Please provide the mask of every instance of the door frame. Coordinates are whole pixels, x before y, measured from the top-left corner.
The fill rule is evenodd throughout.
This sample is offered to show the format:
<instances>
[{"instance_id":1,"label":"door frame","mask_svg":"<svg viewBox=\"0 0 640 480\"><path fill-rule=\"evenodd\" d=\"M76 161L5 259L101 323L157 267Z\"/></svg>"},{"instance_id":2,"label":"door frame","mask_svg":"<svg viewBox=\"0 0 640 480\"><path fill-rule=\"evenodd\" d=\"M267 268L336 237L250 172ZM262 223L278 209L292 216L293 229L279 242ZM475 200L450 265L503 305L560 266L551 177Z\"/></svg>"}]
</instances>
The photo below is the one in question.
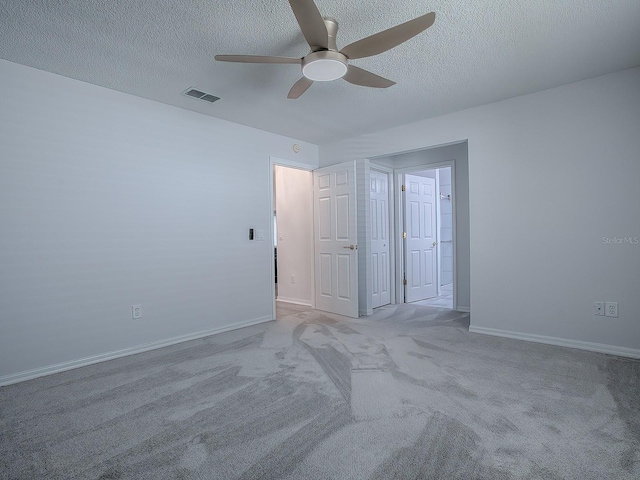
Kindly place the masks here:
<instances>
[{"instance_id":1,"label":"door frame","mask_svg":"<svg viewBox=\"0 0 640 480\"><path fill-rule=\"evenodd\" d=\"M312 172L316 168L310 165L271 156L270 155L269 168L269 197L270 201L269 242L271 246L270 251L271 258L270 265L270 279L272 302L272 319L276 320L276 299L274 254L275 246L274 237L273 214L275 209L274 200L274 174L276 165L288 168L292 168ZM312 231L309 240L311 244L311 248L312 254L310 259L311 285L312 289L311 296L311 308L315 309L316 302L315 289L315 250L313 230ZM310 195L313 199L313 175L311 175L311 180L309 186Z\"/></svg>"},{"instance_id":2,"label":"door frame","mask_svg":"<svg viewBox=\"0 0 640 480\"><path fill-rule=\"evenodd\" d=\"M404 206L404 201L402 193L402 185L404 174L412 174L418 172L446 167L451 167L452 225L452 235L453 247L452 251L453 267L453 310L457 308L458 285L457 264L457 253L456 226L457 208L455 190L456 190L455 169L455 159L445 161L394 169L394 177L395 193L394 197L395 215L394 230L395 238L400 239L404 228L403 212ZM400 266L395 271L395 286L397 303L405 303L405 289L403 283L403 272L405 261L404 242L396 241L395 258L396 256L395 265ZM437 234L438 248L440 242L439 227ZM438 278L438 285L441 279Z\"/></svg>"}]
</instances>

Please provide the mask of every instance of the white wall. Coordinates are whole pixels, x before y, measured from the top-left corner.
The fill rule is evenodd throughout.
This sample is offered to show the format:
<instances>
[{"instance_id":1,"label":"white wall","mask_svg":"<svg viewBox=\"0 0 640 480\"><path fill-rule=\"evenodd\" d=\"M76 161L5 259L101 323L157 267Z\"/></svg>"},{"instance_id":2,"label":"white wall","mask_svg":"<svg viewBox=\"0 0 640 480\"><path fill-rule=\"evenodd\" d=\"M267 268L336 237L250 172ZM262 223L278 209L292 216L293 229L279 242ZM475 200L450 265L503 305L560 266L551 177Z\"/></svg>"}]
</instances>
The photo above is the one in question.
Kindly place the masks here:
<instances>
[{"instance_id":1,"label":"white wall","mask_svg":"<svg viewBox=\"0 0 640 480\"><path fill-rule=\"evenodd\" d=\"M403 169L413 167L427 166L453 160L455 164L456 246L456 280L457 288L455 309L468 312L471 307L470 281L470 245L469 240L470 236L469 209L469 167L468 146L466 142L432 148L421 149L409 148L405 150L415 150L405 153L383 156L375 158L372 163L383 165L396 169ZM325 159L322 148L321 150L321 162Z\"/></svg>"},{"instance_id":2,"label":"white wall","mask_svg":"<svg viewBox=\"0 0 640 480\"><path fill-rule=\"evenodd\" d=\"M275 165L275 187L278 241L278 290L277 299L311 306L313 281L312 273L313 257L313 186L312 173L308 171Z\"/></svg>"},{"instance_id":3,"label":"white wall","mask_svg":"<svg viewBox=\"0 0 640 480\"><path fill-rule=\"evenodd\" d=\"M293 154L293 140L0 60L0 325L0 384L115 354L119 354L241 324L270 320L272 310L271 241L248 241L249 227L270 231L270 155L317 166L317 147L300 141L301 153ZM131 305L142 304L144 318L132 321Z\"/></svg>"},{"instance_id":4,"label":"white wall","mask_svg":"<svg viewBox=\"0 0 640 480\"><path fill-rule=\"evenodd\" d=\"M640 68L636 68L419 122L321 147L320 160L323 165L354 159L375 157L468 139L469 152L472 330L636 356L640 356L640 245L631 243L606 243L603 238L640 236L640 221L638 216L640 167ZM591 314L594 300L619 301L619 318L598 317Z\"/></svg>"}]
</instances>

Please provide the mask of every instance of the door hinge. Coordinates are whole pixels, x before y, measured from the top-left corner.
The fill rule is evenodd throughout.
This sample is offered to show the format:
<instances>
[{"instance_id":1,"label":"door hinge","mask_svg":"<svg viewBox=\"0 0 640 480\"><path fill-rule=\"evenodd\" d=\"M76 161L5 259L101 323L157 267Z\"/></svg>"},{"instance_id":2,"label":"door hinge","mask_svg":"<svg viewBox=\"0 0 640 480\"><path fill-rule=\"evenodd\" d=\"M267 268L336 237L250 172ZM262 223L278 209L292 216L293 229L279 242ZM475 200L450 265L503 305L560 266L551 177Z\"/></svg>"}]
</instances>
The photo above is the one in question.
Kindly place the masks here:
<instances>
[{"instance_id":1,"label":"door hinge","mask_svg":"<svg viewBox=\"0 0 640 480\"><path fill-rule=\"evenodd\" d=\"M405 232L402 233L402 238L405 239L407 238L407 233Z\"/></svg>"},{"instance_id":2,"label":"door hinge","mask_svg":"<svg viewBox=\"0 0 640 480\"><path fill-rule=\"evenodd\" d=\"M404 184L403 186L402 184L401 188L402 192L405 192L406 189Z\"/></svg>"},{"instance_id":3,"label":"door hinge","mask_svg":"<svg viewBox=\"0 0 640 480\"><path fill-rule=\"evenodd\" d=\"M405 285L407 285L407 281L405 277L403 280L403 285L407 286Z\"/></svg>"}]
</instances>

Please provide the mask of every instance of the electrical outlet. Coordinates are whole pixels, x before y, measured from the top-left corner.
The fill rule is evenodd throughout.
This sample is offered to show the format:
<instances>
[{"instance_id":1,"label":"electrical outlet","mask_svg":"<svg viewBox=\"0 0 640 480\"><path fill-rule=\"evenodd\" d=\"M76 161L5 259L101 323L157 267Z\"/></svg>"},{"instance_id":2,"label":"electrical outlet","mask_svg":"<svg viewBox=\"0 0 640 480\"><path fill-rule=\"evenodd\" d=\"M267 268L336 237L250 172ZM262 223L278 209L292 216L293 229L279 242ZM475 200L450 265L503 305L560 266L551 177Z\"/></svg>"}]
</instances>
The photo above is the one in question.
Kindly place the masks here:
<instances>
[{"instance_id":1,"label":"electrical outlet","mask_svg":"<svg viewBox=\"0 0 640 480\"><path fill-rule=\"evenodd\" d=\"M598 301L593 303L593 314L597 316L604 316L605 314L605 302L602 302Z\"/></svg>"},{"instance_id":2,"label":"electrical outlet","mask_svg":"<svg viewBox=\"0 0 640 480\"><path fill-rule=\"evenodd\" d=\"M295 277L292 273L291 278L291 284L295 284Z\"/></svg>"},{"instance_id":3,"label":"electrical outlet","mask_svg":"<svg viewBox=\"0 0 640 480\"><path fill-rule=\"evenodd\" d=\"M608 317L618 317L618 303L616 302L606 302L605 307L605 315Z\"/></svg>"},{"instance_id":4,"label":"electrical outlet","mask_svg":"<svg viewBox=\"0 0 640 480\"><path fill-rule=\"evenodd\" d=\"M142 310L141 305L133 305L132 308L132 317L133 319L137 319L142 318Z\"/></svg>"}]
</instances>

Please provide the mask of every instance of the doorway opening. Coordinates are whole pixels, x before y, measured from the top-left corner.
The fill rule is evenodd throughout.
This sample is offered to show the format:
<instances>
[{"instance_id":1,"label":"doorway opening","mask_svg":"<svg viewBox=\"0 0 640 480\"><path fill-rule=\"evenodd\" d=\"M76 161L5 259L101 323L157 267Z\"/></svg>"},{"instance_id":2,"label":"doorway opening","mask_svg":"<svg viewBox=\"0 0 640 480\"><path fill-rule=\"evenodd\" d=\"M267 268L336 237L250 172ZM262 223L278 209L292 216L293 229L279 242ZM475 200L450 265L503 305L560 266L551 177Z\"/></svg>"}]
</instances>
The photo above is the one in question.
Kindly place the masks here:
<instances>
[{"instance_id":1,"label":"doorway opening","mask_svg":"<svg viewBox=\"0 0 640 480\"><path fill-rule=\"evenodd\" d=\"M304 306L354 318L358 318L358 254L356 219L357 215L356 182L356 165L354 161L313 169L309 166L271 157L269 179L271 203L270 242L273 247L270 256L273 299L273 318L276 318L276 301Z\"/></svg>"},{"instance_id":2,"label":"doorway opening","mask_svg":"<svg viewBox=\"0 0 640 480\"><path fill-rule=\"evenodd\" d=\"M453 265L454 227L453 217L452 166L444 166L403 174L403 213L402 220L404 224L403 245L404 266L405 302L450 309L454 308L453 297L454 271Z\"/></svg>"},{"instance_id":3,"label":"doorway opening","mask_svg":"<svg viewBox=\"0 0 640 480\"><path fill-rule=\"evenodd\" d=\"M469 164L468 141L462 140L457 142L378 157L370 160L372 167L383 166L393 172L393 206L391 224L392 231L391 238L396 240L392 249L394 262L392 268L395 303L430 300L442 304L437 306L463 312L470 312L470 240L469 217ZM419 179L416 183L428 183L420 179L433 178L432 195L433 210L429 209L436 222L440 208L440 222L432 229L430 245L434 248L430 260L435 263L432 282L418 281L424 285L431 282L437 291L426 298L406 298L405 292L410 282L407 272L407 266L419 270L426 257L405 252L406 242L405 214L414 213L414 219L424 215L424 209L413 207L405 209L406 193L402 191L406 175L413 175ZM448 219L444 215L450 213L451 229L438 231L438 225L443 227ZM436 192L435 173L420 173L437 169L439 179ZM449 167L451 172L443 169Z\"/></svg>"},{"instance_id":4,"label":"doorway opening","mask_svg":"<svg viewBox=\"0 0 640 480\"><path fill-rule=\"evenodd\" d=\"M311 307L313 306L314 267L313 248L313 188L312 171L305 169L272 162L272 190L273 216L272 221L273 247L274 319L275 317L275 301Z\"/></svg>"}]
</instances>

